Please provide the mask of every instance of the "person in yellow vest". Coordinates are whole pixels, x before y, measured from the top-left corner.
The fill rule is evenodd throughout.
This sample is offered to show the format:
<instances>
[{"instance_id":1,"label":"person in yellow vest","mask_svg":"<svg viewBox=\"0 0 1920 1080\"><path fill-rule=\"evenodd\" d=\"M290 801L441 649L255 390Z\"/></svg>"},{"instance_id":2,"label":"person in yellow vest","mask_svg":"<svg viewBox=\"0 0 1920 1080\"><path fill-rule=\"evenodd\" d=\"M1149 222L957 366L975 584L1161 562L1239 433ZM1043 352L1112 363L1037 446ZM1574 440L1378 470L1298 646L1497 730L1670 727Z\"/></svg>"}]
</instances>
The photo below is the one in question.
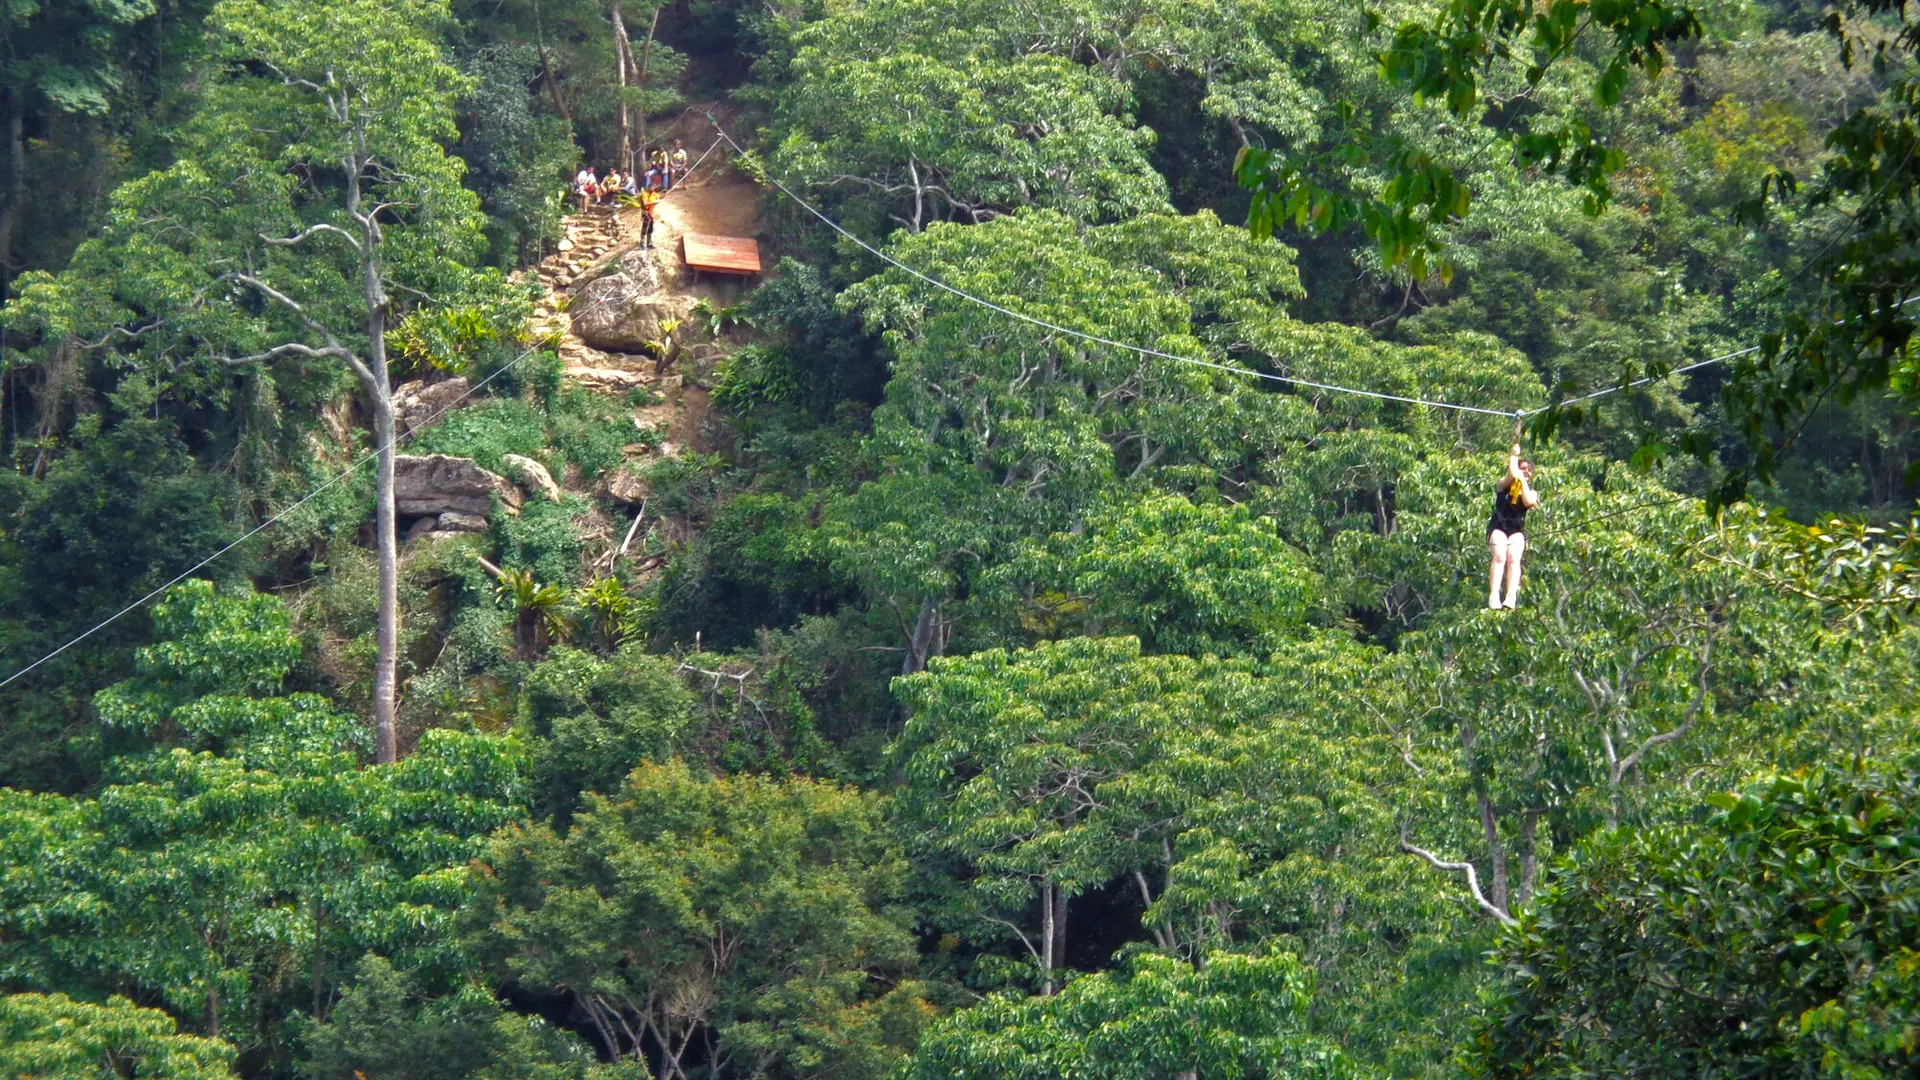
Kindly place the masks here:
<instances>
[{"instance_id":1,"label":"person in yellow vest","mask_svg":"<svg viewBox=\"0 0 1920 1080\"><path fill-rule=\"evenodd\" d=\"M655 223L655 209L663 197L660 191L644 187L637 197L643 217L642 221L640 246L643 250L651 249Z\"/></svg>"},{"instance_id":2,"label":"person in yellow vest","mask_svg":"<svg viewBox=\"0 0 1920 1080\"><path fill-rule=\"evenodd\" d=\"M674 143L674 147L669 156L669 167L671 183L678 183L683 181L688 170L688 154L681 141L676 139Z\"/></svg>"}]
</instances>

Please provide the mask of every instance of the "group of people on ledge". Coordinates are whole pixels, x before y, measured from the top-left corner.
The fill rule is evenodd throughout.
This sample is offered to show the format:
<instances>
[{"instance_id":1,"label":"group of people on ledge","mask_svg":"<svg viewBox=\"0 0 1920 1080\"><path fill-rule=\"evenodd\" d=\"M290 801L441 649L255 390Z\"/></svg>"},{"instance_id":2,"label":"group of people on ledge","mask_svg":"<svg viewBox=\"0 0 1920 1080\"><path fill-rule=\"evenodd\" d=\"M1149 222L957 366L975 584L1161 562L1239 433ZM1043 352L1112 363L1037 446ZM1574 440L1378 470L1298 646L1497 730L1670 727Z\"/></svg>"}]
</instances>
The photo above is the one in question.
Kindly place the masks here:
<instances>
[{"instance_id":1,"label":"group of people on ledge","mask_svg":"<svg viewBox=\"0 0 1920 1080\"><path fill-rule=\"evenodd\" d=\"M688 155L681 141L675 140L672 151L658 146L647 155L647 167L643 175L621 174L618 165L610 167L602 178L591 165L583 165L574 178L572 188L582 214L587 213L594 205L614 205L621 195L633 197L645 204L655 201L684 178L688 170ZM655 198L650 200L645 197L651 193Z\"/></svg>"}]
</instances>

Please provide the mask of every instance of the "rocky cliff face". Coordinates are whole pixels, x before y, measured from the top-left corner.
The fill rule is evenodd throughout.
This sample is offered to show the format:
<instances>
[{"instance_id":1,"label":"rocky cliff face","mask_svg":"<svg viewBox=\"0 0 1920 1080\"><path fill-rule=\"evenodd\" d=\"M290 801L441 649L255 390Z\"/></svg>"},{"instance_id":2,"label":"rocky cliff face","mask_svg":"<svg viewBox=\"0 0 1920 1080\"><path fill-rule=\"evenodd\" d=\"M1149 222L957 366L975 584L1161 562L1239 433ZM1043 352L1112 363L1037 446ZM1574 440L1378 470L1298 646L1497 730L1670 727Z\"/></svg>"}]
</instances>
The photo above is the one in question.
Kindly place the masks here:
<instances>
[{"instance_id":1,"label":"rocky cliff face","mask_svg":"<svg viewBox=\"0 0 1920 1080\"><path fill-rule=\"evenodd\" d=\"M430 384L419 381L405 383L394 390L394 401L399 432L404 437L431 423L443 413L468 403L471 390L470 380L465 377L455 377Z\"/></svg>"},{"instance_id":2,"label":"rocky cliff face","mask_svg":"<svg viewBox=\"0 0 1920 1080\"><path fill-rule=\"evenodd\" d=\"M524 502L522 492L508 480L479 466L471 459L439 455L422 456L398 455L395 460L395 488L397 511L402 519L416 518L407 531L410 538L430 532L461 532L486 531L495 495L509 512L516 512Z\"/></svg>"}]
</instances>

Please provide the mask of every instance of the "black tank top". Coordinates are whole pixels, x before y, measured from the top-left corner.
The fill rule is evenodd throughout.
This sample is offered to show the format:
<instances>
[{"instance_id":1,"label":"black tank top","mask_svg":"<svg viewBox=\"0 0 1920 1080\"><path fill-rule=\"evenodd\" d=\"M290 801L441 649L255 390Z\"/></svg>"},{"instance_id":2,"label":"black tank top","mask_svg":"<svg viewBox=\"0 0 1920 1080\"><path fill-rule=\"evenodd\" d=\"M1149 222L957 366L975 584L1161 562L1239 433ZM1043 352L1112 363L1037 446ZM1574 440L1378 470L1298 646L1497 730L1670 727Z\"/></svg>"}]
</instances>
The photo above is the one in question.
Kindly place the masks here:
<instances>
[{"instance_id":1,"label":"black tank top","mask_svg":"<svg viewBox=\"0 0 1920 1080\"><path fill-rule=\"evenodd\" d=\"M1528 509L1525 504L1519 501L1519 484L1509 483L1496 486L1493 509L1488 525L1488 532L1497 530L1510 535L1524 532L1525 519Z\"/></svg>"}]
</instances>

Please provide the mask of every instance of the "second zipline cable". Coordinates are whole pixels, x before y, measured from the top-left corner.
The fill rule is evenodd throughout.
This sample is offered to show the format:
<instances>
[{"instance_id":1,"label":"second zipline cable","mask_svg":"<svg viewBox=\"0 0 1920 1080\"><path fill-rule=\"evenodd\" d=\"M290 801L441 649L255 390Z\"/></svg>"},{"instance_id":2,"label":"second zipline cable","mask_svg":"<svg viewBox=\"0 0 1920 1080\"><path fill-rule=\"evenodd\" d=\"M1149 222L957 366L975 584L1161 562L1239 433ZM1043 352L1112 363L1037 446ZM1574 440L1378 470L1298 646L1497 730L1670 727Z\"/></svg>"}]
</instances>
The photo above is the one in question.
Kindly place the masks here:
<instances>
[{"instance_id":1,"label":"second zipline cable","mask_svg":"<svg viewBox=\"0 0 1920 1080\"><path fill-rule=\"evenodd\" d=\"M898 260L851 232L764 170L761 176L784 195L837 233L873 256L930 285L966 301L1032 325L1089 342L1188 365L1296 386L1374 399L1521 420L1562 405L1582 402L1756 352L1757 346L1716 356L1658 375L1645 377L1548 406L1515 410L1496 409L1380 392L1270 373L1170 353L1073 329L1009 308L946 283ZM708 112L707 118L718 134L739 156L748 154Z\"/></svg>"},{"instance_id":2,"label":"second zipline cable","mask_svg":"<svg viewBox=\"0 0 1920 1080\"><path fill-rule=\"evenodd\" d=\"M167 590L241 545L348 478L385 449L392 447L433 423L490 382L514 368L551 341L543 338L501 367L479 381L403 435L398 435L388 444L370 449L339 473L241 535L152 590L40 658L0 680L0 689L5 687L159 596Z\"/></svg>"}]
</instances>

